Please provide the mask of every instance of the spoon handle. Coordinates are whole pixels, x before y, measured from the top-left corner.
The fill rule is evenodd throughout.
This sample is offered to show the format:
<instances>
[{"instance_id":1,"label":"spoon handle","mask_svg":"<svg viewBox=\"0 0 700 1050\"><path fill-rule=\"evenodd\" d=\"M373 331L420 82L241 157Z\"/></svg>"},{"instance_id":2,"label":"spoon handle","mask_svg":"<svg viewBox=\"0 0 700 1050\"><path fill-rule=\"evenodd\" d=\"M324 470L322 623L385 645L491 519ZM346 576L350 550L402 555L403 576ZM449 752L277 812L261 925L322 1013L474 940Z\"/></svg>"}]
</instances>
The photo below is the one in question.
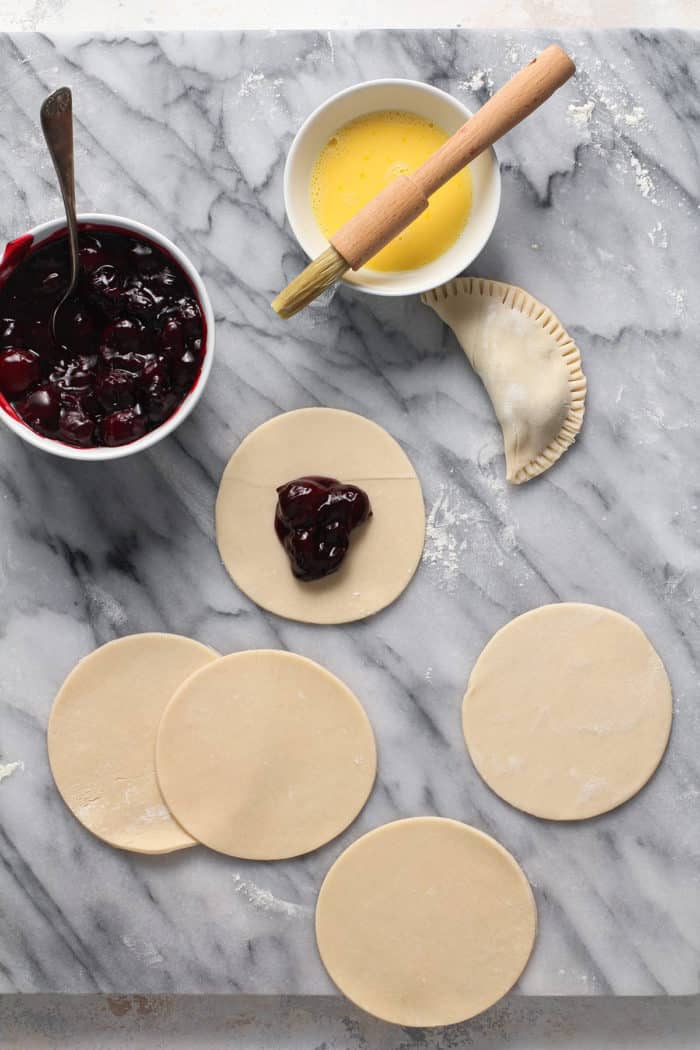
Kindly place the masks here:
<instances>
[{"instance_id":1,"label":"spoon handle","mask_svg":"<svg viewBox=\"0 0 700 1050\"><path fill-rule=\"evenodd\" d=\"M41 124L45 139L54 164L64 204L68 226L71 272L69 292L74 289L78 275L78 234L75 197L72 103L71 88L61 87L46 98L41 107Z\"/></svg>"}]
</instances>

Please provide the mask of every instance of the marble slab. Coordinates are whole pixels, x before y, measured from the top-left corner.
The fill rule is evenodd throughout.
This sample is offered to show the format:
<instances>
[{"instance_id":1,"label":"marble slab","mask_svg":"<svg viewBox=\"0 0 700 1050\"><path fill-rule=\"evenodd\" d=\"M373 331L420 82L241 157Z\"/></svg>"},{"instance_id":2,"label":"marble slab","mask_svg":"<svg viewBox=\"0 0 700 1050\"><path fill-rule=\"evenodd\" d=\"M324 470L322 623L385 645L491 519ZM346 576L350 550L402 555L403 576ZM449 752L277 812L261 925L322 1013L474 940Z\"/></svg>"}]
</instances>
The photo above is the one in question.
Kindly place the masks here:
<instances>
[{"instance_id":1,"label":"marble slab","mask_svg":"<svg viewBox=\"0 0 700 1050\"><path fill-rule=\"evenodd\" d=\"M120 212L158 227L180 244L203 272L217 315L218 359L204 401L174 437L134 460L91 467L44 457L2 430L0 444L0 991L333 993L315 952L312 905L322 876L343 847L363 831L399 816L434 813L459 818L492 833L519 857L535 889L540 917L539 944L518 989L525 994L662 994L700 991L700 709L698 684L700 569L698 424L699 37L679 32L570 32L559 37L578 62L579 76L501 146L503 205L494 236L470 272L522 284L556 311L582 348L590 390L584 433L573 451L540 480L517 489L506 486L499 433L487 399L451 335L418 300L383 301L344 289L288 324L275 319L267 302L304 261L283 219L282 170L295 127L331 92L365 78L398 75L429 80L475 106L556 34L463 31L442 32L123 34L110 37L13 35L0 38L1 235L8 239L61 210L37 121L40 99L62 81L74 86L79 199L81 209ZM361 818L343 837L306 859L276 864L239 863L201 849L154 859L113 851L88 835L71 817L53 788L44 751L47 716L57 687L78 658L110 638L144 629L187 633L225 652L253 646L287 647L322 662L354 688L370 714L379 740L380 780ZM212 531L216 482L231 451L250 429L280 411L318 403L359 411L381 422L403 443L423 480L428 512L427 547L415 582L396 605L365 623L329 630L293 624L263 613L237 592L219 562ZM460 703L470 668L493 631L525 609L559 599L610 605L638 619L666 660L675 691L675 719L670 751L650 786L621 810L581 825L544 823L509 808L484 787L467 759L460 732Z\"/></svg>"}]
</instances>

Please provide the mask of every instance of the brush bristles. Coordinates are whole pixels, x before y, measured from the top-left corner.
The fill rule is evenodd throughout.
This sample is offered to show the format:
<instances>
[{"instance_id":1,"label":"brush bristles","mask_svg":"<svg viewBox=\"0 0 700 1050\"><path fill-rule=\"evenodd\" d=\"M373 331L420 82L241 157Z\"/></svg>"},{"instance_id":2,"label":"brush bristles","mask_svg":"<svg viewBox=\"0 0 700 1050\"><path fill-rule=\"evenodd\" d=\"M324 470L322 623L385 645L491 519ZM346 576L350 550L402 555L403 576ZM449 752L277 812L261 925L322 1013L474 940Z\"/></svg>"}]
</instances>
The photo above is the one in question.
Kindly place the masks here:
<instances>
[{"instance_id":1,"label":"brush bristles","mask_svg":"<svg viewBox=\"0 0 700 1050\"><path fill-rule=\"evenodd\" d=\"M289 284L274 300L271 305L281 318L288 319L304 308L330 286L341 278L349 268L348 264L333 246L329 246L326 250L306 267L304 271Z\"/></svg>"}]
</instances>

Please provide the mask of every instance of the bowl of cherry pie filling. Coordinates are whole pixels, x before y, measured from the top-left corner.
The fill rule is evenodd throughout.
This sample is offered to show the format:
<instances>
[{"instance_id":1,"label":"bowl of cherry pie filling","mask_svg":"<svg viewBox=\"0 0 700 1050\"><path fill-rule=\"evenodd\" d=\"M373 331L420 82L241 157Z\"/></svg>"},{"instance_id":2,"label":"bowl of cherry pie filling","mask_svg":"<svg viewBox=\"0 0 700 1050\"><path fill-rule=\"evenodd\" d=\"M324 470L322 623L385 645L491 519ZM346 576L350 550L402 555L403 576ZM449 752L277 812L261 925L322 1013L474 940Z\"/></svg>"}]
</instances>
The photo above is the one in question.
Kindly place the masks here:
<instances>
[{"instance_id":1,"label":"bowl of cherry pie filling","mask_svg":"<svg viewBox=\"0 0 700 1050\"><path fill-rule=\"evenodd\" d=\"M60 308L53 333L50 320L69 283L69 248L65 220L50 221L8 243L0 265L0 420L29 444L61 457L86 461L116 459L149 448L172 432L190 413L202 393L212 365L214 346L214 318L207 292L197 271L181 250L160 233L131 219L105 214L81 214L79 219L79 279L76 291Z\"/></svg>"}]
</instances>

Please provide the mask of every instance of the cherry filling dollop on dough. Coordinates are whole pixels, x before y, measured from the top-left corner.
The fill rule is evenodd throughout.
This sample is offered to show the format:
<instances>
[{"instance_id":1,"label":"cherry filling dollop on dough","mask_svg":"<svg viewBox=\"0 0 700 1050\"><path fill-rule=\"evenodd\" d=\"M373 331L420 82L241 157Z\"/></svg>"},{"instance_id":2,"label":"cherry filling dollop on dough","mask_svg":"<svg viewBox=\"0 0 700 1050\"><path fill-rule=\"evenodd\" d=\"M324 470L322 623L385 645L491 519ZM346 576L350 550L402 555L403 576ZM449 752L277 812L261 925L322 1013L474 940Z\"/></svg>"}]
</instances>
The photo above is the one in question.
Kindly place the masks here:
<instances>
[{"instance_id":1,"label":"cherry filling dollop on dough","mask_svg":"<svg viewBox=\"0 0 700 1050\"><path fill-rule=\"evenodd\" d=\"M361 488L328 477L309 475L292 480L277 488L278 498L275 516L275 530L289 558L294 576L302 581L311 581L330 575L339 569L348 551L352 530L365 523L372 514L369 498Z\"/></svg>"}]
</instances>

